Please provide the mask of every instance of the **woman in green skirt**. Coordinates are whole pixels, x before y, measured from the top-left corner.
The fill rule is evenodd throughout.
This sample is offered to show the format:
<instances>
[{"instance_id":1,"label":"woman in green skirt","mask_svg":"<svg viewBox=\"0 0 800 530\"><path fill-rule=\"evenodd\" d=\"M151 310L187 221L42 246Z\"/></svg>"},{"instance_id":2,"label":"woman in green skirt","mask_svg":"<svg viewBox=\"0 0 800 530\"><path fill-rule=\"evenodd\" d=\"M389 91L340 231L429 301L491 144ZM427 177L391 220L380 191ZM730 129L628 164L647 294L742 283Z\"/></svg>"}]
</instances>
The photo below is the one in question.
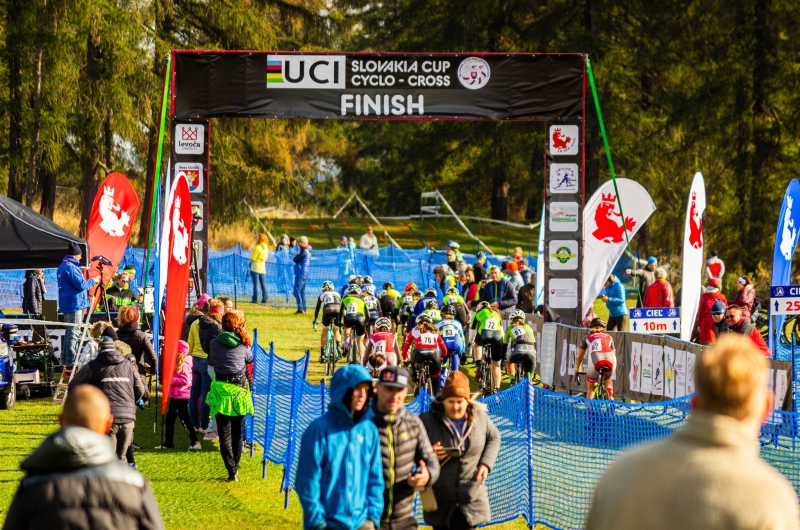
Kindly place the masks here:
<instances>
[{"instance_id":1,"label":"woman in green skirt","mask_svg":"<svg viewBox=\"0 0 800 530\"><path fill-rule=\"evenodd\" d=\"M252 343L245 329L246 320L244 314L238 311L231 311L224 314L222 321L222 331L210 344L208 364L214 367L215 374L206 401L210 408L210 416L216 419L220 445L220 451L228 473L227 481L238 481L238 468L242 452L242 421L246 414L254 414L251 394L249 387L252 376L247 366L253 363L254 358L250 347Z\"/></svg>"}]
</instances>

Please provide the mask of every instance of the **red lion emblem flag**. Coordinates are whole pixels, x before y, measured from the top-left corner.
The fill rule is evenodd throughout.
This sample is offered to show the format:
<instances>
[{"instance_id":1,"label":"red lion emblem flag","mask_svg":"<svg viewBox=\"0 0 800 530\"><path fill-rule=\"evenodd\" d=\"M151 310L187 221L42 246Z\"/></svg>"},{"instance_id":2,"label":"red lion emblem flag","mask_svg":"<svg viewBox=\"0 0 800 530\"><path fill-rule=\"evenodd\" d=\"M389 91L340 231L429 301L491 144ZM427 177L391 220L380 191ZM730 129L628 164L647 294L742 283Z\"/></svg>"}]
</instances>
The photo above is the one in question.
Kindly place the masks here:
<instances>
[{"instance_id":1,"label":"red lion emblem flag","mask_svg":"<svg viewBox=\"0 0 800 530\"><path fill-rule=\"evenodd\" d=\"M702 213L698 211L696 200L696 192L692 192L691 203L689 215L689 225L688 223L689 231L689 242L693 248L698 249L703 246L702 227Z\"/></svg>"},{"instance_id":2,"label":"red lion emblem flag","mask_svg":"<svg viewBox=\"0 0 800 530\"><path fill-rule=\"evenodd\" d=\"M594 219L597 228L592 232L592 236L605 243L619 243L625 241L625 230L632 232L637 223L630 217L626 217L624 225L615 218L621 218L621 214L616 212L616 196L611 194L606 195L603 193L601 201L594 213Z\"/></svg>"}]
</instances>

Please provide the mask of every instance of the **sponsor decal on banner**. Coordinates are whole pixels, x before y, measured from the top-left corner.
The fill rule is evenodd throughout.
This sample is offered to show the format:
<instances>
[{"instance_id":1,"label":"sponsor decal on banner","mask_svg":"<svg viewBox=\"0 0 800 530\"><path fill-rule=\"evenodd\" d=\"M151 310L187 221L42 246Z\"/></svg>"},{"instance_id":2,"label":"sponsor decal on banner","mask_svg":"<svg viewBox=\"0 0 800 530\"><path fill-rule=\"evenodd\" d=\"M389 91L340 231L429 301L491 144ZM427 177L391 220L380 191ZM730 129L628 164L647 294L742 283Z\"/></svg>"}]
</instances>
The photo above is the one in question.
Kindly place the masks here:
<instances>
[{"instance_id":1,"label":"sponsor decal on banner","mask_svg":"<svg viewBox=\"0 0 800 530\"><path fill-rule=\"evenodd\" d=\"M599 294L626 247L625 230L628 229L628 238L632 240L636 234L655 210L655 206L648 192L638 183L630 179L616 178L619 197L614 189L614 183L610 180L601 185L587 202L584 211L583 233L584 239L582 262L584 263L582 287L583 291L583 302L582 313L586 314ZM619 211L619 202L621 202L623 212ZM626 216L623 225L622 213Z\"/></svg>"},{"instance_id":2,"label":"sponsor decal on banner","mask_svg":"<svg viewBox=\"0 0 800 530\"><path fill-rule=\"evenodd\" d=\"M653 387L653 344L646 343L642 345L641 363L641 371L640 392L647 394L652 393Z\"/></svg>"},{"instance_id":3,"label":"sponsor decal on banner","mask_svg":"<svg viewBox=\"0 0 800 530\"><path fill-rule=\"evenodd\" d=\"M194 227L194 231L202 231L204 224L204 207L203 202L199 201L192 201L191 205L193 218L198 218Z\"/></svg>"},{"instance_id":4,"label":"sponsor decal on banner","mask_svg":"<svg viewBox=\"0 0 800 530\"><path fill-rule=\"evenodd\" d=\"M577 202L552 202L549 206L550 210L549 223L549 230L556 232L572 232L578 230L578 220L579 206Z\"/></svg>"},{"instance_id":5,"label":"sponsor decal on banner","mask_svg":"<svg viewBox=\"0 0 800 530\"><path fill-rule=\"evenodd\" d=\"M696 360L696 354L687 351L686 354L685 375L686 381L686 385L685 392L687 396L695 392L694 368Z\"/></svg>"},{"instance_id":6,"label":"sponsor decal on banner","mask_svg":"<svg viewBox=\"0 0 800 530\"><path fill-rule=\"evenodd\" d=\"M470 57L463 60L459 66L457 72L459 80L464 87L472 90L476 90L484 87L488 82L491 76L491 70L489 64L484 59L477 57Z\"/></svg>"},{"instance_id":7,"label":"sponsor decal on banner","mask_svg":"<svg viewBox=\"0 0 800 530\"><path fill-rule=\"evenodd\" d=\"M578 280L571 278L551 278L548 287L548 306L555 308L575 308L578 304Z\"/></svg>"},{"instance_id":8,"label":"sponsor decal on banner","mask_svg":"<svg viewBox=\"0 0 800 530\"><path fill-rule=\"evenodd\" d=\"M794 179L789 183L785 193L778 220L773 259L771 286L784 286L792 284L792 267L793 257L798 241L798 227L797 222L800 218L800 183ZM774 342L775 330L782 330L785 316L778 315L769 319L770 330L768 343L773 355L777 354Z\"/></svg>"},{"instance_id":9,"label":"sponsor decal on banner","mask_svg":"<svg viewBox=\"0 0 800 530\"><path fill-rule=\"evenodd\" d=\"M272 89L345 89L345 55L267 55L267 88Z\"/></svg>"},{"instance_id":10,"label":"sponsor decal on banner","mask_svg":"<svg viewBox=\"0 0 800 530\"><path fill-rule=\"evenodd\" d=\"M204 168L202 163L175 163L175 176L184 176L188 181L190 193L202 193L204 189Z\"/></svg>"},{"instance_id":11,"label":"sponsor decal on banner","mask_svg":"<svg viewBox=\"0 0 800 530\"><path fill-rule=\"evenodd\" d=\"M679 350L676 352L675 363L675 382L676 388L675 393L675 397L681 397L686 395L686 360L687 352L684 350Z\"/></svg>"},{"instance_id":12,"label":"sponsor decal on banner","mask_svg":"<svg viewBox=\"0 0 800 530\"><path fill-rule=\"evenodd\" d=\"M560 368L560 374L562 378L566 376L567 372L568 356L568 344L565 338L562 343L562 350Z\"/></svg>"},{"instance_id":13,"label":"sponsor decal on banner","mask_svg":"<svg viewBox=\"0 0 800 530\"><path fill-rule=\"evenodd\" d=\"M663 356L664 354L662 345L653 345L653 389L652 393L660 396L664 394L664 361Z\"/></svg>"},{"instance_id":14,"label":"sponsor decal on banner","mask_svg":"<svg viewBox=\"0 0 800 530\"><path fill-rule=\"evenodd\" d=\"M577 345L569 343L568 353L569 357L568 364L568 375L574 376L576 372L577 350Z\"/></svg>"},{"instance_id":15,"label":"sponsor decal on banner","mask_svg":"<svg viewBox=\"0 0 800 530\"><path fill-rule=\"evenodd\" d=\"M681 286L682 305L684 313L680 326L680 338L689 342L694 327L701 296L703 291L702 274L704 259L702 224L702 216L706 206L706 196L703 175L698 171L694 176L689 194L684 230L682 288Z\"/></svg>"},{"instance_id":16,"label":"sponsor decal on banner","mask_svg":"<svg viewBox=\"0 0 800 530\"><path fill-rule=\"evenodd\" d=\"M783 408L788 388L788 378L786 370L776 369L775 372L775 404L774 408L780 410Z\"/></svg>"},{"instance_id":17,"label":"sponsor decal on banner","mask_svg":"<svg viewBox=\"0 0 800 530\"><path fill-rule=\"evenodd\" d=\"M551 194L575 193L579 193L579 171L578 164L551 164L549 175L549 189Z\"/></svg>"},{"instance_id":18,"label":"sponsor decal on banner","mask_svg":"<svg viewBox=\"0 0 800 530\"><path fill-rule=\"evenodd\" d=\"M577 155L579 152L579 126L575 125L552 125L549 131L549 147L551 155Z\"/></svg>"},{"instance_id":19,"label":"sponsor decal on banner","mask_svg":"<svg viewBox=\"0 0 800 530\"><path fill-rule=\"evenodd\" d=\"M185 176L175 178L168 199L162 235L162 241L166 242L166 249L167 268L166 281L167 287L164 326L163 373L162 414L165 413L170 389L185 311L190 272L190 248L192 215L189 188Z\"/></svg>"},{"instance_id":20,"label":"sponsor decal on banner","mask_svg":"<svg viewBox=\"0 0 800 530\"><path fill-rule=\"evenodd\" d=\"M537 247L537 271L544 271L545 255L544 249L545 241L545 209L543 208L540 220L539 233L539 237ZM535 292L535 305L539 306L544 304L544 287L545 273L540 273L536 275Z\"/></svg>"},{"instance_id":21,"label":"sponsor decal on banner","mask_svg":"<svg viewBox=\"0 0 800 530\"><path fill-rule=\"evenodd\" d=\"M671 398L675 398L675 363L676 365L675 349L669 346L664 346L664 377L665 381L664 396Z\"/></svg>"},{"instance_id":22,"label":"sponsor decal on banner","mask_svg":"<svg viewBox=\"0 0 800 530\"><path fill-rule=\"evenodd\" d=\"M641 357L642 353L642 343L638 342L631 342L631 361L629 375L629 384L630 390L639 392L641 379L641 369L642 361Z\"/></svg>"},{"instance_id":23,"label":"sponsor decal on banner","mask_svg":"<svg viewBox=\"0 0 800 530\"><path fill-rule=\"evenodd\" d=\"M95 197L89 219L86 238L89 246L91 256L103 255L111 261L112 265L103 267L103 283L108 284L119 267L129 240L131 231L137 215L140 205L136 192L128 179L120 173L112 172L104 179ZM88 277L100 276L99 262L90 262ZM89 294L96 294L93 287Z\"/></svg>"},{"instance_id":24,"label":"sponsor decal on banner","mask_svg":"<svg viewBox=\"0 0 800 530\"><path fill-rule=\"evenodd\" d=\"M176 124L174 145L175 147L175 153L182 154L204 154L204 124Z\"/></svg>"},{"instance_id":25,"label":"sponsor decal on banner","mask_svg":"<svg viewBox=\"0 0 800 530\"><path fill-rule=\"evenodd\" d=\"M577 270L579 261L578 259L579 243L575 240L551 240L550 244L549 263L548 268L555 270Z\"/></svg>"}]
</instances>

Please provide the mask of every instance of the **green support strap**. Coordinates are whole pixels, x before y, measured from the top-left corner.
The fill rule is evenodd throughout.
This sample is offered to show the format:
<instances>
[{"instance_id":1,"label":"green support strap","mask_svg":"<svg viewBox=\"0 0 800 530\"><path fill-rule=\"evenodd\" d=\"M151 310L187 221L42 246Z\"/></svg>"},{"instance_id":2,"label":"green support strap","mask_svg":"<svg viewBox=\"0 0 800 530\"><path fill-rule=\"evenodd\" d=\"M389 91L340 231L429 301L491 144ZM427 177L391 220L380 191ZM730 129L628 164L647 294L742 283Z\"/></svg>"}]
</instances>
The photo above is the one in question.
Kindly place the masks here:
<instances>
[{"instance_id":1,"label":"green support strap","mask_svg":"<svg viewBox=\"0 0 800 530\"><path fill-rule=\"evenodd\" d=\"M172 56L170 52L167 56L167 60L164 81L161 110L156 161L153 176L153 186L151 192L151 204L148 235L147 240L145 261L143 265L143 286L147 286L150 257L150 253L152 246L156 212L156 193L160 186L160 176L162 152L169 90L169 85L171 74L171 60Z\"/></svg>"},{"instance_id":2,"label":"green support strap","mask_svg":"<svg viewBox=\"0 0 800 530\"><path fill-rule=\"evenodd\" d=\"M621 217L624 221L625 218L617 185L615 172L605 129L599 101L590 61L587 56L586 61L586 66L599 123L602 138L610 170L612 180L616 195ZM623 228L628 251L632 260L634 255L631 248L627 227L623 221ZM637 295L641 306L642 304L641 293L637 288Z\"/></svg>"}]
</instances>

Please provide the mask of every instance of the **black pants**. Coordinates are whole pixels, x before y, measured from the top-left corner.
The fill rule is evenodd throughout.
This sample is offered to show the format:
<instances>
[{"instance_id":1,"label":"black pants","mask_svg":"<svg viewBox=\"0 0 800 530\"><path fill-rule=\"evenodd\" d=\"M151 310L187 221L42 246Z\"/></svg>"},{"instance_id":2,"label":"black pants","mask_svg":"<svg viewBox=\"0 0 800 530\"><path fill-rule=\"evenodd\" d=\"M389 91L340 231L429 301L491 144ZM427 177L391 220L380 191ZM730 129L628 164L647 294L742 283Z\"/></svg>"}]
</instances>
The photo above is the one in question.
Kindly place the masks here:
<instances>
[{"instance_id":1,"label":"black pants","mask_svg":"<svg viewBox=\"0 0 800 530\"><path fill-rule=\"evenodd\" d=\"M165 420L165 446L170 447L174 447L174 430L175 420L179 418L181 423L189 436L191 445L198 441L194 428L191 423L191 418L188 410L189 400L185 399L170 398L169 406Z\"/></svg>"},{"instance_id":2,"label":"black pants","mask_svg":"<svg viewBox=\"0 0 800 530\"><path fill-rule=\"evenodd\" d=\"M434 530L474 530L477 528L474 526L469 526L467 522L465 517L460 509L456 508L451 518L450 522L448 526L441 526L433 527Z\"/></svg>"},{"instance_id":3,"label":"black pants","mask_svg":"<svg viewBox=\"0 0 800 530\"><path fill-rule=\"evenodd\" d=\"M221 414L216 414L216 419L220 445L220 451L226 468L229 472L238 470L238 466L242 455L242 422L245 416L229 416Z\"/></svg>"},{"instance_id":4,"label":"black pants","mask_svg":"<svg viewBox=\"0 0 800 530\"><path fill-rule=\"evenodd\" d=\"M440 384L439 377L442 368L441 361L439 357L438 350L430 349L416 349L412 352L411 359L412 362L421 366L422 364L427 363L430 367L429 372L431 380L433 395L437 396L440 389Z\"/></svg>"},{"instance_id":5,"label":"black pants","mask_svg":"<svg viewBox=\"0 0 800 530\"><path fill-rule=\"evenodd\" d=\"M623 314L623 316L613 317L608 317L607 327L607 331L627 331L626 326L626 318Z\"/></svg>"}]
</instances>

